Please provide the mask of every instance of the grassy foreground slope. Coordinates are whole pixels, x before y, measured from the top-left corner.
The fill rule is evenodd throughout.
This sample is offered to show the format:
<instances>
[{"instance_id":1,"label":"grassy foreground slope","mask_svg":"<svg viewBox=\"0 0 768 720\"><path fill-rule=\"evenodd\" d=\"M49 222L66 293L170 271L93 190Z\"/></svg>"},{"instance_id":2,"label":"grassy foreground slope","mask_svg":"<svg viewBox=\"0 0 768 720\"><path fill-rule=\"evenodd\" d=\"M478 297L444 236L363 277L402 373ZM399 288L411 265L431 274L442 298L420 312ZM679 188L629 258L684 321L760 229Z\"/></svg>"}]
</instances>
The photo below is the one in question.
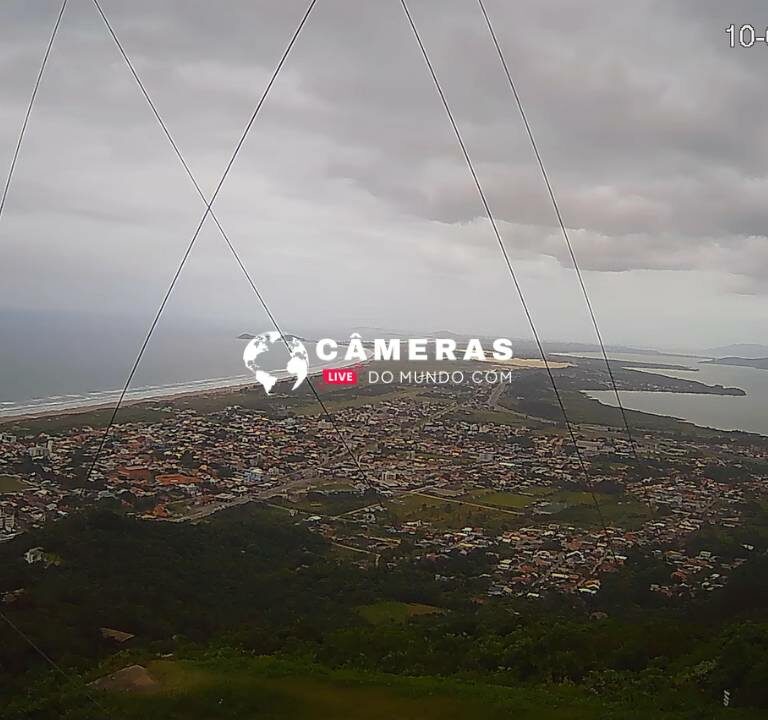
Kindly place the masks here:
<instances>
[{"instance_id":1,"label":"grassy foreground slope","mask_svg":"<svg viewBox=\"0 0 768 720\"><path fill-rule=\"evenodd\" d=\"M652 718L666 720L727 717L733 720L750 720L759 716L744 710L714 711L676 703L666 708L664 701L650 703L647 698L632 697L632 693L609 699L601 698L569 685L507 687L464 680L398 676L354 671L334 670L266 657L246 657L226 654L192 660L154 660L146 662L146 671L156 684L142 688L126 686L108 691L85 687L81 681L70 680L53 693L50 687L9 708L8 720L60 718L71 720L94 720L105 716L133 720L215 720L219 719L320 720L432 720L498 720L514 717L523 720L593 720L613 718L625 720Z\"/></svg>"}]
</instances>

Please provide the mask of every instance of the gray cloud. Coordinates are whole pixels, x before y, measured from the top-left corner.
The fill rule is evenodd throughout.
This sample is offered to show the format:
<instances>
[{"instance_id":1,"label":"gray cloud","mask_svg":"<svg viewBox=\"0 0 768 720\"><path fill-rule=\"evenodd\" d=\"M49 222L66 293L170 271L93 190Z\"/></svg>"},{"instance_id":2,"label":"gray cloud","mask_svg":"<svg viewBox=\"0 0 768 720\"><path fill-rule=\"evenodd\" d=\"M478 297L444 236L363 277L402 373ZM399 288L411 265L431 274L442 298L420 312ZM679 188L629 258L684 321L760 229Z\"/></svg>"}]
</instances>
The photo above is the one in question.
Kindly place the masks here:
<instances>
[{"instance_id":1,"label":"gray cloud","mask_svg":"<svg viewBox=\"0 0 768 720\"><path fill-rule=\"evenodd\" d=\"M694 296L704 277L710 296L738 311L743 321L690 335L690 342L725 342L763 331L759 305L768 286L767 94L761 91L765 48L729 49L724 26L761 20L761 2L589 3L487 0L543 153L580 261L597 293L620 277L628 290L621 306L604 310L610 338L653 342L650 330L622 319L657 286L671 303L669 272ZM480 313L487 328L502 326L525 332L478 198L397 1L320 0L222 192L216 211L280 312L299 322L302 303L311 299L311 310L346 322L472 326ZM35 110L0 233L0 302L9 307L64 305L151 314L200 215L201 204L160 133L89 0L71 0ZM204 189L211 190L305 3L296 1L210 2L102 2ZM506 245L531 287L545 281L555 303L545 302L539 316L546 335L587 335L566 252L526 138L474 0L412 0L411 5L506 236ZM58 3L10 0L0 6L0 157L8 159ZM180 314L212 313L215 305L239 324L254 316L247 292L215 232L206 228L174 308ZM682 322L657 334L671 342L691 326ZM700 297L690 297L690 314L702 306ZM457 286L473 299L457 298Z\"/></svg>"}]
</instances>

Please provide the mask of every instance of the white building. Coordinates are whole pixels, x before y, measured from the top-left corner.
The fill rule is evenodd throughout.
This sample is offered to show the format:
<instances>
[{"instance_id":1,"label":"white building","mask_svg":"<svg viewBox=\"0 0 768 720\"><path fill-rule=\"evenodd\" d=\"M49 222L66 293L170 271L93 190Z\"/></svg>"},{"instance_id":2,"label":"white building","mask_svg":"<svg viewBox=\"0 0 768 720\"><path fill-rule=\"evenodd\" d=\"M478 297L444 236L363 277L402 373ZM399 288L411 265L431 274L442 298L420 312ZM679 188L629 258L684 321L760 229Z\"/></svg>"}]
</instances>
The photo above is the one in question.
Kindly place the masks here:
<instances>
[{"instance_id":1,"label":"white building","mask_svg":"<svg viewBox=\"0 0 768 720\"><path fill-rule=\"evenodd\" d=\"M45 557L44 551L42 547L34 547L26 551L24 555L24 559L28 564L32 564L44 561Z\"/></svg>"}]
</instances>

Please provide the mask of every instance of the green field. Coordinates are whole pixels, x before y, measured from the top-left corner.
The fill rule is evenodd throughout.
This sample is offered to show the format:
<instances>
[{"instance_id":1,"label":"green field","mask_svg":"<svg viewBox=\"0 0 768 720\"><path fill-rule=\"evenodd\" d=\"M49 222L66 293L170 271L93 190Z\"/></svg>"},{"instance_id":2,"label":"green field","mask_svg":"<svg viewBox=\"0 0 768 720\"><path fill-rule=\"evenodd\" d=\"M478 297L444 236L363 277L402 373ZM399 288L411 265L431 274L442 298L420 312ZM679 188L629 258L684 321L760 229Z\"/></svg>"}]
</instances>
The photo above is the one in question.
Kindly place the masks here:
<instances>
[{"instance_id":1,"label":"green field","mask_svg":"<svg viewBox=\"0 0 768 720\"><path fill-rule=\"evenodd\" d=\"M549 488L540 488L538 489L532 489L524 494L520 493L485 491L473 493L467 498L477 503L496 506L503 508L522 509L540 501L545 496L555 491Z\"/></svg>"},{"instance_id":2,"label":"green field","mask_svg":"<svg viewBox=\"0 0 768 720\"><path fill-rule=\"evenodd\" d=\"M365 620L374 625L396 623L403 623L413 617L443 613L443 609L433 606L420 603L409 603L393 601L381 601L359 607L358 611Z\"/></svg>"},{"instance_id":3,"label":"green field","mask_svg":"<svg viewBox=\"0 0 768 720\"><path fill-rule=\"evenodd\" d=\"M384 401L389 401L408 398L415 399L425 390L421 387L409 388L411 387L382 392L373 393L347 390L345 395L340 390L324 399L324 403L329 412L369 405ZM296 415L322 415L322 410L315 399L306 401L300 405L295 406L293 410Z\"/></svg>"},{"instance_id":4,"label":"green field","mask_svg":"<svg viewBox=\"0 0 768 720\"><path fill-rule=\"evenodd\" d=\"M561 490L546 498L554 505L563 504L568 507L552 514L553 521L585 527L600 527L603 519L607 524L631 530L636 529L654 518L648 506L629 495L614 495L596 492L593 497L591 493L583 491L571 491ZM599 511L595 504L596 499Z\"/></svg>"},{"instance_id":5,"label":"green field","mask_svg":"<svg viewBox=\"0 0 768 720\"><path fill-rule=\"evenodd\" d=\"M511 510L524 511L534 505L550 509L549 516L556 522L587 527L599 527L601 523L601 514L606 523L629 529L635 529L652 519L651 510L641 502L628 495L613 495L605 493L595 493L594 499L591 493L584 491L562 490L546 487L528 489L525 494L520 493L485 491L476 491L462 498L469 502ZM473 508L469 507L467 512L468 520ZM595 505L596 498L600 508L600 514ZM428 507L428 515L435 512Z\"/></svg>"},{"instance_id":6,"label":"green field","mask_svg":"<svg viewBox=\"0 0 768 720\"><path fill-rule=\"evenodd\" d=\"M441 498L412 494L408 494L387 504L389 510L401 523L420 520L440 529L455 530L467 527L481 527L491 532L499 532L520 527L523 517L512 513L510 508L479 507ZM479 505L485 504L480 500L471 500Z\"/></svg>"},{"instance_id":7,"label":"green field","mask_svg":"<svg viewBox=\"0 0 768 720\"><path fill-rule=\"evenodd\" d=\"M17 477L8 475L0 475L0 494L5 493L12 493L19 492L30 487L29 483Z\"/></svg>"},{"instance_id":8,"label":"green field","mask_svg":"<svg viewBox=\"0 0 768 720\"><path fill-rule=\"evenodd\" d=\"M378 499L377 495L369 493L365 495L355 492L334 492L327 495L310 491L304 496L299 498L294 502L277 496L271 500L272 503L289 509L294 509L311 514L334 516L362 508L375 503Z\"/></svg>"},{"instance_id":9,"label":"green field","mask_svg":"<svg viewBox=\"0 0 768 720\"><path fill-rule=\"evenodd\" d=\"M457 421L480 424L498 424L518 427L522 426L533 427L538 427L540 423L524 415L512 411L506 412L494 410L486 410L474 409L467 411L460 411L453 414L452 419Z\"/></svg>"},{"instance_id":10,"label":"green field","mask_svg":"<svg viewBox=\"0 0 768 720\"><path fill-rule=\"evenodd\" d=\"M587 491L571 490L560 490L551 494L547 499L552 502L564 503L570 506L585 505L590 505L594 503L593 494ZM593 493L597 500L601 503L610 499L610 496L602 493Z\"/></svg>"},{"instance_id":11,"label":"green field","mask_svg":"<svg viewBox=\"0 0 768 720\"><path fill-rule=\"evenodd\" d=\"M191 502L187 500L181 500L177 501L171 502L166 505L166 509L173 515L184 515L189 514L193 506Z\"/></svg>"}]
</instances>

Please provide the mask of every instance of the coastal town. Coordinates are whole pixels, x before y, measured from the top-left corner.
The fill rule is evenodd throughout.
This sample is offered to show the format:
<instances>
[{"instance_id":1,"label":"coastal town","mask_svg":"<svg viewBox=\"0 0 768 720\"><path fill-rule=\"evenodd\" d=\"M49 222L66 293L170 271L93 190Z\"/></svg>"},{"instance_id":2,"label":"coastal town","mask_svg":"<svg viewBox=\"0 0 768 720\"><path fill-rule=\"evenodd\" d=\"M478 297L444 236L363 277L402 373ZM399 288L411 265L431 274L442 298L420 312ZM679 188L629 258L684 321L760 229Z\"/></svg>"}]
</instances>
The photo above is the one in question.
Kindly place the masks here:
<instances>
[{"instance_id":1,"label":"coastal town","mask_svg":"<svg viewBox=\"0 0 768 720\"><path fill-rule=\"evenodd\" d=\"M539 598L551 592L588 596L599 593L605 578L640 556L664 563L669 572L647 589L665 596L692 596L724 586L732 569L745 562L755 547L746 541L734 557L722 557L709 548L691 549L689 540L708 526L739 528L749 507L765 501L765 477L753 468L768 459L764 448L735 445L724 433L719 440L638 432L633 445L619 429L586 424L578 427L577 450L562 427L507 410L499 404L506 387L488 384L469 391L444 386L405 388L334 410L332 420L315 411L295 412L277 403L269 412L240 406L238 392L230 391L222 408L210 411L154 403L152 419L116 422L96 464L92 461L104 435L104 428L85 425L54 433L0 434L0 542L86 507L100 505L156 522L201 522L214 513L244 503L258 503L321 535L355 562L394 565L402 561L435 565L435 578L450 580L441 570L446 559L461 557L481 558L486 595ZM27 557L29 563L50 563L43 547Z\"/></svg>"}]
</instances>

